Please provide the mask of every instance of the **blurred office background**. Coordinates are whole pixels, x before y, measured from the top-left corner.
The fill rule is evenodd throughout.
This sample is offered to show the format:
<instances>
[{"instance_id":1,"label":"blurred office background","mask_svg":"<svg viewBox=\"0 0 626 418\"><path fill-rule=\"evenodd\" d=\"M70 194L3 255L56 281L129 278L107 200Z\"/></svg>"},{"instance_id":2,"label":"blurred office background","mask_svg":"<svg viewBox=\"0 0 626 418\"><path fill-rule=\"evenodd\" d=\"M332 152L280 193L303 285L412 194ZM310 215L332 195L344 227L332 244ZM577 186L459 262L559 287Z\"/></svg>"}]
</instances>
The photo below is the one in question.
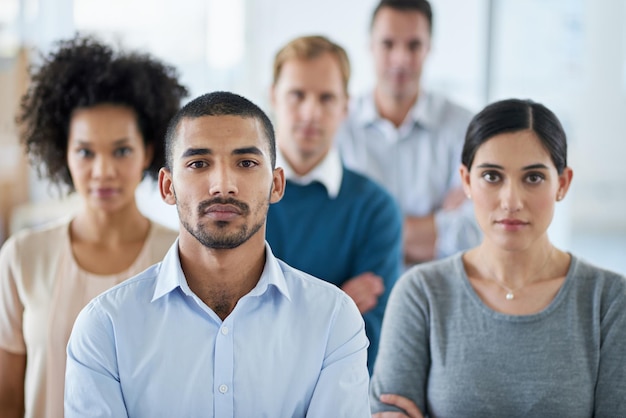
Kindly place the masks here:
<instances>
[{"instance_id":1,"label":"blurred office background","mask_svg":"<svg viewBox=\"0 0 626 418\"><path fill-rule=\"evenodd\" d=\"M570 164L575 170L573 186L565 201L560 203L550 233L557 244L595 263L626 274L626 9L626 0L431 0L435 16L432 53L426 65L423 83L426 88L441 91L476 112L491 101L509 97L531 98L550 107L561 118L570 139ZM17 132L13 122L18 99L27 84L25 68L39 59L38 53L48 51L56 39L72 37L76 31L91 33L127 49L145 49L177 67L193 97L212 90L231 90L250 98L269 112L268 94L273 56L280 46L295 36L322 33L346 47L354 69L349 91L355 95L371 87L375 77L368 50L368 26L376 0L318 0L314 2L279 0L0 0L0 242L16 229L65 212L73 200L58 203L55 189L37 179L34 169L29 169L16 140ZM176 210L162 203L153 185L146 183L139 190L141 208L151 217L173 227L177 226Z\"/></svg>"}]
</instances>

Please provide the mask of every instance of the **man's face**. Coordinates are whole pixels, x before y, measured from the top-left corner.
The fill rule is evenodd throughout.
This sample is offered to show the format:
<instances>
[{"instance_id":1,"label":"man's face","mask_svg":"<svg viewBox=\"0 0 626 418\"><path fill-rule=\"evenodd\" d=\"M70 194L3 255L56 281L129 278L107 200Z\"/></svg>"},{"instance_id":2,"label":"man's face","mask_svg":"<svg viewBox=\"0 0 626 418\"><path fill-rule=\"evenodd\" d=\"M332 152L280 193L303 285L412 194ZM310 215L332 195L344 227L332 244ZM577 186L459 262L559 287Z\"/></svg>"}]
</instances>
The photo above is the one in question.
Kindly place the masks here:
<instances>
[{"instance_id":1,"label":"man's face","mask_svg":"<svg viewBox=\"0 0 626 418\"><path fill-rule=\"evenodd\" d=\"M427 18L421 13L417 11L399 11L388 7L384 7L379 10L372 25L370 46L375 64L377 76L377 86L379 94L398 99L412 99L417 95L424 62L430 48L430 28Z\"/></svg>"},{"instance_id":2,"label":"man's face","mask_svg":"<svg viewBox=\"0 0 626 418\"><path fill-rule=\"evenodd\" d=\"M205 116L197 118L183 118L179 124L172 156L172 170L162 169L159 176L159 185L163 199L170 204L176 204L181 225L181 241L191 236L208 249L230 249L238 247L253 237L262 244L265 238L265 221L269 204L281 200L284 188L284 175L281 169L272 170L269 144L261 124L257 119L234 116Z\"/></svg>"},{"instance_id":3,"label":"man's face","mask_svg":"<svg viewBox=\"0 0 626 418\"><path fill-rule=\"evenodd\" d=\"M340 67L336 57L330 53L325 53L317 58L305 60L293 59L284 62L277 81L271 92L272 104L275 110L278 147L291 164L304 160L314 165L320 162L331 148L336 131L347 113L347 95L344 88Z\"/></svg>"}]
</instances>

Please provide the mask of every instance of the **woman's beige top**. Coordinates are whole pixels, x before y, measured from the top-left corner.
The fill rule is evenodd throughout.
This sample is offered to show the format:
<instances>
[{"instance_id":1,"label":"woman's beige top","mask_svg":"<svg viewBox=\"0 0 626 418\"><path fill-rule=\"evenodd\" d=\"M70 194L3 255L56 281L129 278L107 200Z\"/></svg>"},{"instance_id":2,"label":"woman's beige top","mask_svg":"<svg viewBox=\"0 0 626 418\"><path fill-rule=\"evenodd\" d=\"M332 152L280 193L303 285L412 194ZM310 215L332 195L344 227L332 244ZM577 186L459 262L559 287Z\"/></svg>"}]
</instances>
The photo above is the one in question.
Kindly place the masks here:
<instances>
[{"instance_id":1,"label":"woman's beige top","mask_svg":"<svg viewBox=\"0 0 626 418\"><path fill-rule=\"evenodd\" d=\"M69 218L43 228L23 231L10 238L0 251L0 348L12 353L27 354L27 364L25 386L25 417L63 417L63 398L66 356L66 347L74 321L81 309L95 296L126 279L139 273L151 265L160 261L174 241L178 233L153 222L141 252L130 268L119 274L102 276L93 274L81 269L74 260L69 237Z\"/></svg>"}]
</instances>

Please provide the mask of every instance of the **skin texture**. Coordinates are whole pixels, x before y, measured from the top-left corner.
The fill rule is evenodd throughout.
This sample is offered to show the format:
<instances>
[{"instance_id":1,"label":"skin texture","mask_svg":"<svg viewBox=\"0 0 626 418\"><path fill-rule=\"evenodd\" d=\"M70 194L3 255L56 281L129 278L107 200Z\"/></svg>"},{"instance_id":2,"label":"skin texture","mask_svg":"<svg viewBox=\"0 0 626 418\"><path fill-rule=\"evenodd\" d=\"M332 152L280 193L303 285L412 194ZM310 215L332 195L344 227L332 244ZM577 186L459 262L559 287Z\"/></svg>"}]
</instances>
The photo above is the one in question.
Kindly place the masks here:
<instances>
[{"instance_id":1,"label":"skin texture","mask_svg":"<svg viewBox=\"0 0 626 418\"><path fill-rule=\"evenodd\" d=\"M265 222L269 204L279 201L284 193L284 174L281 168L272 169L268 141L265 137L261 125L256 119L233 116L204 116L196 118L185 118L181 120L177 131L171 172L163 167L159 173L159 187L165 203L177 205L180 222L179 251L183 271L192 291L223 319L231 312L238 300L255 286L261 274L265 261Z\"/></svg>"},{"instance_id":2,"label":"skin texture","mask_svg":"<svg viewBox=\"0 0 626 418\"><path fill-rule=\"evenodd\" d=\"M380 399L387 404L393 405L405 411L405 413L399 412L381 412L373 414L371 418L423 418L423 414L420 412L418 407L409 399L398 395L390 394L383 394Z\"/></svg>"},{"instance_id":3,"label":"skin texture","mask_svg":"<svg viewBox=\"0 0 626 418\"><path fill-rule=\"evenodd\" d=\"M67 156L68 166L77 191L84 198L90 210L108 212L119 210L133 204L135 189L142 180L143 170L149 165L151 154L145 149L134 111L130 108L105 104L75 111L70 122Z\"/></svg>"},{"instance_id":4,"label":"skin texture","mask_svg":"<svg viewBox=\"0 0 626 418\"><path fill-rule=\"evenodd\" d=\"M547 307L561 287L569 266L570 256L554 247L549 239L547 231L553 217L556 202L564 198L570 186L573 175L571 168L566 167L560 176L548 153L534 132L526 130L494 136L481 145L477 151L471 170L463 166L461 172L465 191L472 196L476 218L484 236L483 242L478 247L467 252L464 259L468 276L478 294L487 305L500 312L516 315L526 315L539 312ZM515 290L515 299L505 300L506 288Z\"/></svg>"},{"instance_id":5,"label":"skin texture","mask_svg":"<svg viewBox=\"0 0 626 418\"><path fill-rule=\"evenodd\" d=\"M419 86L424 64L430 48L430 40L429 25L426 17L418 11L399 11L385 6L378 13L374 21L371 32L370 47L375 66L377 81L375 92L375 98L378 109L382 116L399 126L404 119L408 111L419 95Z\"/></svg>"},{"instance_id":6,"label":"skin texture","mask_svg":"<svg viewBox=\"0 0 626 418\"><path fill-rule=\"evenodd\" d=\"M300 175L305 175L315 168L325 157L333 145L334 137L338 128L347 114L348 97L345 91L339 64L336 57L330 53L325 53L313 59L291 59L284 63L276 83L272 88L271 93L272 104L276 113L278 147L293 170ZM379 296L384 292L383 278L371 272L365 272L346 281L341 288L354 300L360 312L365 313L377 306Z\"/></svg>"},{"instance_id":7,"label":"skin texture","mask_svg":"<svg viewBox=\"0 0 626 418\"><path fill-rule=\"evenodd\" d=\"M8 418L16 418L24 416L24 384L26 368L26 355L10 353L0 348L0 369L2 372L2 377L0 380L0 416Z\"/></svg>"},{"instance_id":8,"label":"skin texture","mask_svg":"<svg viewBox=\"0 0 626 418\"><path fill-rule=\"evenodd\" d=\"M149 221L138 210L135 199L135 191L142 179L143 173L151 161L151 148L145 148L134 111L128 107L104 104L75 111L71 119L69 133L67 153L67 165L77 192L85 202L84 206L70 225L72 248L77 262L88 271L99 274L111 274L123 271L133 263L141 249L149 229Z\"/></svg>"},{"instance_id":9,"label":"skin texture","mask_svg":"<svg viewBox=\"0 0 626 418\"><path fill-rule=\"evenodd\" d=\"M320 56L310 60L292 59L284 63L276 83L271 90L271 98L276 117L277 144L282 153L294 170L300 175L305 175L321 162L333 145L334 136L339 126L347 114L348 98L344 90L342 78L338 62L332 54L325 53Z\"/></svg>"}]
</instances>

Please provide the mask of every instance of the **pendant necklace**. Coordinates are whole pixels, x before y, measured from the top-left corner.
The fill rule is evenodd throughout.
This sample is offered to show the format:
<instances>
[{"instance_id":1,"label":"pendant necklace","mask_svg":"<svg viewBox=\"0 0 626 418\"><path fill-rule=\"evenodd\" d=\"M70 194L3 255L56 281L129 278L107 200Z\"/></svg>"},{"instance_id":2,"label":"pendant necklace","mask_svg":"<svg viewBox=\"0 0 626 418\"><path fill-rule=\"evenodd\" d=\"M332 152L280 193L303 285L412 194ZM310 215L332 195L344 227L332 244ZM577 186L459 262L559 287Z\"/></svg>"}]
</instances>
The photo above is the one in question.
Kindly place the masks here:
<instances>
[{"instance_id":1,"label":"pendant necklace","mask_svg":"<svg viewBox=\"0 0 626 418\"><path fill-rule=\"evenodd\" d=\"M507 291L506 296L505 296L507 300L513 300L515 296L514 293L524 287L524 285L521 286L515 289L512 289L506 286L495 280L492 280L502 288Z\"/></svg>"},{"instance_id":2,"label":"pendant necklace","mask_svg":"<svg viewBox=\"0 0 626 418\"><path fill-rule=\"evenodd\" d=\"M515 297L515 292L519 291L525 286L530 283L535 283L531 282L525 283L518 287L514 289L512 289L505 285L494 279L490 280L494 282L499 286L507 292L505 296L506 300L513 300ZM537 272L541 272L546 266L551 258L554 251L554 246L552 248L541 268Z\"/></svg>"}]
</instances>

